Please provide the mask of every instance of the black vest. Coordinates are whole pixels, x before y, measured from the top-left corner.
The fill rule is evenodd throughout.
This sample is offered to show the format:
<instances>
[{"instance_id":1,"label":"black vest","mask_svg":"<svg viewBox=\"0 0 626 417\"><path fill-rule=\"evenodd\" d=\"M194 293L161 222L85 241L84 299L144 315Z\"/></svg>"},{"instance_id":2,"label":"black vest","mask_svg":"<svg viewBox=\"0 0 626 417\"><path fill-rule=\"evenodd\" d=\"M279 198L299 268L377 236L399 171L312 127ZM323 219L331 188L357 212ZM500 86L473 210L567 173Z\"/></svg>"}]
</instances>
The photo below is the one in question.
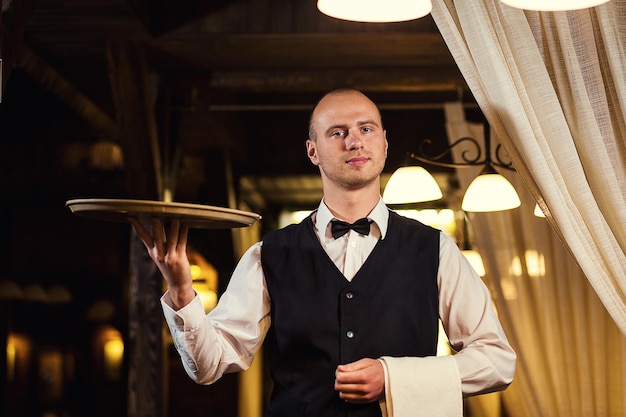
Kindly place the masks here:
<instances>
[{"instance_id":1,"label":"black vest","mask_svg":"<svg viewBox=\"0 0 626 417\"><path fill-rule=\"evenodd\" d=\"M379 241L366 261L350 283L323 250L314 232L311 217L306 218L302 223L269 233L263 240L261 259L271 301L271 325L265 344L274 386L267 415L273 417L288 417L381 416L378 403L363 405L350 405L341 400L334 388L334 373L337 366L364 358L377 358L381 356L435 356L438 336L438 297L437 274L439 259L439 231L391 212L386 238Z\"/></svg>"}]
</instances>

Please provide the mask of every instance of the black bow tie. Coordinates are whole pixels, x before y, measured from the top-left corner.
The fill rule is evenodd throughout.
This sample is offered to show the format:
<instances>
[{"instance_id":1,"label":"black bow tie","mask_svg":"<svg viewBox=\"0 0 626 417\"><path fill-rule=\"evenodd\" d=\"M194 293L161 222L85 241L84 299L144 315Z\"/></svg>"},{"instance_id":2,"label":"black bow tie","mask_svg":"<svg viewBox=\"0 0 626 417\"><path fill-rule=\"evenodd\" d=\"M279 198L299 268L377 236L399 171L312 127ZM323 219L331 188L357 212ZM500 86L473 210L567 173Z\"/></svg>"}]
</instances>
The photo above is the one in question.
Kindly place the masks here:
<instances>
[{"instance_id":1,"label":"black bow tie","mask_svg":"<svg viewBox=\"0 0 626 417\"><path fill-rule=\"evenodd\" d=\"M358 220L351 224L343 221L337 220L331 220L331 230L332 236L336 239L344 235L351 229L363 235L368 235L370 231L370 222L367 218L363 218Z\"/></svg>"}]
</instances>

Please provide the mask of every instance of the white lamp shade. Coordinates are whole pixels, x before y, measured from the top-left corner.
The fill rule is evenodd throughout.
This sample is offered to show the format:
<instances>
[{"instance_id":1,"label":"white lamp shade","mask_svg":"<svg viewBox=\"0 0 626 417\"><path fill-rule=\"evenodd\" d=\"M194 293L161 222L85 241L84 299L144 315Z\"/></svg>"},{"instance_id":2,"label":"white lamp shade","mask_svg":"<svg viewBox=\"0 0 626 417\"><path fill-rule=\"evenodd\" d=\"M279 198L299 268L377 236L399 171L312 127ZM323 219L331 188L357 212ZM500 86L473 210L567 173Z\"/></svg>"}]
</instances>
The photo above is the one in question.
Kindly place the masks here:
<instances>
[{"instance_id":1,"label":"white lamp shade","mask_svg":"<svg viewBox=\"0 0 626 417\"><path fill-rule=\"evenodd\" d=\"M486 172L477 176L468 187L465 194L461 205L461 209L468 212L486 212L506 210L512 209L520 206L521 202L517 193L511 183L503 176L497 173L492 173Z\"/></svg>"},{"instance_id":2,"label":"white lamp shade","mask_svg":"<svg viewBox=\"0 0 626 417\"><path fill-rule=\"evenodd\" d=\"M442 198L442 193L440 188L436 181L428 171L422 167L416 166L405 166L398 169L393 173L385 187L383 194L383 201L388 204L398 204L413 203L437 200Z\"/></svg>"},{"instance_id":3,"label":"white lamp shade","mask_svg":"<svg viewBox=\"0 0 626 417\"><path fill-rule=\"evenodd\" d=\"M583 9L597 6L606 3L611 0L501 0L503 3L515 8L540 11L559 11Z\"/></svg>"},{"instance_id":4,"label":"white lamp shade","mask_svg":"<svg viewBox=\"0 0 626 417\"><path fill-rule=\"evenodd\" d=\"M430 0L322 0L318 0L317 5L318 9L323 13L332 17L345 20L363 22L395 22L411 20L423 17L431 12L432 5Z\"/></svg>"},{"instance_id":5,"label":"white lamp shade","mask_svg":"<svg viewBox=\"0 0 626 417\"><path fill-rule=\"evenodd\" d=\"M537 217L544 218L546 217L545 213L544 213L538 204L536 204L534 210L533 214Z\"/></svg>"}]
</instances>

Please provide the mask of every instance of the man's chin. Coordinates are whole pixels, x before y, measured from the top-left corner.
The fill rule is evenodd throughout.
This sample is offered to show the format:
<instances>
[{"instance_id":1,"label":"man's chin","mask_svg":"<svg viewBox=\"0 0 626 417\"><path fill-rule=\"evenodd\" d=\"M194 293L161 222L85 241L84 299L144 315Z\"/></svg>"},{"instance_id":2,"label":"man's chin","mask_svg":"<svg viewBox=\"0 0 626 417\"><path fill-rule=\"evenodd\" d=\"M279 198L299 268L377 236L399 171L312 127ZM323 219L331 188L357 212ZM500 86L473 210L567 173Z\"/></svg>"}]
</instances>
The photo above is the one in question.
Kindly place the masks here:
<instances>
[{"instance_id":1,"label":"man's chin","mask_svg":"<svg viewBox=\"0 0 626 417\"><path fill-rule=\"evenodd\" d=\"M357 191L372 185L378 181L379 177L378 175L374 177L351 178L347 179L342 183L343 187L350 191Z\"/></svg>"}]
</instances>

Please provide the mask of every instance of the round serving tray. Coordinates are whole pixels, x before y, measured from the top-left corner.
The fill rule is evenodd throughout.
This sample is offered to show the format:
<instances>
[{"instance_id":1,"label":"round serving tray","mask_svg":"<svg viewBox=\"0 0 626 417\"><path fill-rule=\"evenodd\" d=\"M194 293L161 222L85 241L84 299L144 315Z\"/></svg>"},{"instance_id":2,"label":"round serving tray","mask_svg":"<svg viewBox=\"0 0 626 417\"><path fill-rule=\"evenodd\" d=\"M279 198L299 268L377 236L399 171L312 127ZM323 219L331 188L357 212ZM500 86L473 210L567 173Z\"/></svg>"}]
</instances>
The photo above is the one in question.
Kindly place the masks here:
<instances>
[{"instance_id":1,"label":"round serving tray","mask_svg":"<svg viewBox=\"0 0 626 417\"><path fill-rule=\"evenodd\" d=\"M258 214L234 209L196 204L126 199L75 199L66 201L66 206L75 214L81 216L99 220L121 222L128 222L128 217L136 217L142 221L150 221L152 217L157 217L164 221L171 219L178 219L192 228L234 228L250 226L262 217Z\"/></svg>"}]
</instances>

